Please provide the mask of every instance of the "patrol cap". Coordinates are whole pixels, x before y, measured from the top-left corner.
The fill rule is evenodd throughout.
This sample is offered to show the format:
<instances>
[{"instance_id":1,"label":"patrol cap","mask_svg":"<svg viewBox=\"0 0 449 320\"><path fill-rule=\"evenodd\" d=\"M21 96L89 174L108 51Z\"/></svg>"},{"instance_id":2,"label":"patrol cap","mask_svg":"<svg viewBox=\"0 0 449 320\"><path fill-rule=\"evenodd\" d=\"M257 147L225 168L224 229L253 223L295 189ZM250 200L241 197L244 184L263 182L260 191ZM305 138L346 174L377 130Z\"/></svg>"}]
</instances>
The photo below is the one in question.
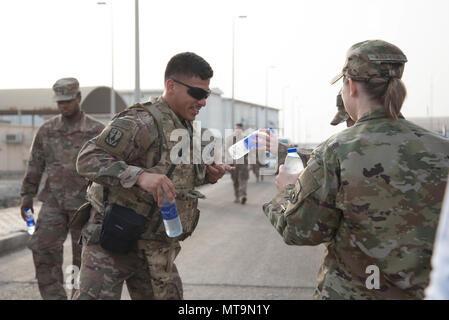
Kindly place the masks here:
<instances>
[{"instance_id":1,"label":"patrol cap","mask_svg":"<svg viewBox=\"0 0 449 320\"><path fill-rule=\"evenodd\" d=\"M348 50L345 64L342 71L330 81L332 85L344 76L350 77L352 79L358 81L367 81L374 77L387 78L391 78L395 77L400 79L404 70L403 66L407 62L407 58L401 50L394 45L382 40L368 40L354 45ZM402 68L398 68L398 65L402 65Z\"/></svg>"},{"instance_id":2,"label":"patrol cap","mask_svg":"<svg viewBox=\"0 0 449 320\"><path fill-rule=\"evenodd\" d=\"M336 115L334 117L330 124L334 126L335 126L350 118L344 107L344 104L341 95L341 90L337 96L336 105L338 109L338 111Z\"/></svg>"},{"instance_id":3,"label":"patrol cap","mask_svg":"<svg viewBox=\"0 0 449 320\"><path fill-rule=\"evenodd\" d=\"M77 79L75 78L64 78L57 80L53 86L54 93L53 100L57 102L60 101L66 101L74 99L78 95L79 91L79 83Z\"/></svg>"}]
</instances>

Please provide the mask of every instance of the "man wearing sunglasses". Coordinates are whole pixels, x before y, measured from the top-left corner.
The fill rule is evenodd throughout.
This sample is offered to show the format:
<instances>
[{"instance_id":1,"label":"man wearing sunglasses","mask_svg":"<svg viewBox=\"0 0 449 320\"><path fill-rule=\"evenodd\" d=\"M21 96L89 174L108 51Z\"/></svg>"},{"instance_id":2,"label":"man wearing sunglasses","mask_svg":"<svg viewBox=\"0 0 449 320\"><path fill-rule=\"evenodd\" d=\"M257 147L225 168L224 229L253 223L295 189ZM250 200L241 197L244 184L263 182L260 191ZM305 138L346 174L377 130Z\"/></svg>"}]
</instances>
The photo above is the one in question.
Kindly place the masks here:
<instances>
[{"instance_id":1,"label":"man wearing sunglasses","mask_svg":"<svg viewBox=\"0 0 449 320\"><path fill-rule=\"evenodd\" d=\"M90 213L90 220L84 227L82 232L83 252L79 286L74 299L120 299L123 284L125 280L132 299L183 299L182 283L174 261L180 250L179 242L191 235L199 220L198 199L204 197L195 187L204 184L217 182L230 167L216 164L206 165L183 160L181 164L174 165L171 151L178 141L171 141L171 134L176 130L184 130L190 138L190 156L195 153L192 141L192 122L205 105L210 92L209 85L213 72L210 66L204 59L193 53L185 52L173 56L166 67L163 95L146 103L133 105L115 116L102 133L87 143L80 152L77 161L78 172L93 182L87 196L89 203L85 209ZM131 242L129 251L118 253L110 245L106 250L104 236L106 228L104 208L110 208L111 203L146 218L146 222L135 243ZM166 235L159 208L162 204L164 196L172 203L175 199L184 232L176 238L170 238ZM114 211L108 209L107 214Z\"/></svg>"}]
</instances>

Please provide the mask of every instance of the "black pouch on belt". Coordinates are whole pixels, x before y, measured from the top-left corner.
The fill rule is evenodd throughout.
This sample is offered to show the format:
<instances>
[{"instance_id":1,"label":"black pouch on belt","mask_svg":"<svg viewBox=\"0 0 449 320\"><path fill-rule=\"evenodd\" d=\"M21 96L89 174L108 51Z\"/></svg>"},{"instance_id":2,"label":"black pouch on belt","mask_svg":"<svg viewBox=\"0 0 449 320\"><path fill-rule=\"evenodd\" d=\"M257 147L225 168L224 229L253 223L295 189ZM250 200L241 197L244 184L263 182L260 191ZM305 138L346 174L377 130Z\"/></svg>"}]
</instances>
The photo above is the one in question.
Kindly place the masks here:
<instances>
[{"instance_id":1,"label":"black pouch on belt","mask_svg":"<svg viewBox=\"0 0 449 320\"><path fill-rule=\"evenodd\" d=\"M129 252L136 243L139 237L145 230L146 222L147 220L144 216L137 214L134 210L112 203L105 205L104 217L100 237L100 244L102 248L110 252L120 254L125 254Z\"/></svg>"}]
</instances>

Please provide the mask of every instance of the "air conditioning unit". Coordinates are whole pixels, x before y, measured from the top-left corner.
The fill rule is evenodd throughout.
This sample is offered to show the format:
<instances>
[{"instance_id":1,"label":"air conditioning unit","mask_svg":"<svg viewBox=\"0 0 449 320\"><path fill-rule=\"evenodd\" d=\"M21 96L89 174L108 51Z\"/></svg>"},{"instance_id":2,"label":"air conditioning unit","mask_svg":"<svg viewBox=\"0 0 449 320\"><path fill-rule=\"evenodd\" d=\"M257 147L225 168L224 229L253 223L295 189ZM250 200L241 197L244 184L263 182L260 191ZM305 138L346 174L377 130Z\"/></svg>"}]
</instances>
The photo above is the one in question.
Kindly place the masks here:
<instances>
[{"instance_id":1,"label":"air conditioning unit","mask_svg":"<svg viewBox=\"0 0 449 320\"><path fill-rule=\"evenodd\" d=\"M19 144L23 142L23 134L5 134L3 137L3 142L10 144Z\"/></svg>"}]
</instances>

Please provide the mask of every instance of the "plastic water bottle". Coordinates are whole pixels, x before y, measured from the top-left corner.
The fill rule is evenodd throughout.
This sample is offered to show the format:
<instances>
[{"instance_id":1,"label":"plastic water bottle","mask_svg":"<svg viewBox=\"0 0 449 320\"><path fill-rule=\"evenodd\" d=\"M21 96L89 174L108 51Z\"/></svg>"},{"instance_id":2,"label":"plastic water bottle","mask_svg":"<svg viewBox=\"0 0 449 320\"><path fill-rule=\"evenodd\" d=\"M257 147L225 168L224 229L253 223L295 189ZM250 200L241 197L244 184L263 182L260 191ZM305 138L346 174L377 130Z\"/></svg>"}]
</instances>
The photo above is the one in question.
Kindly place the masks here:
<instances>
[{"instance_id":1,"label":"plastic water bottle","mask_svg":"<svg viewBox=\"0 0 449 320\"><path fill-rule=\"evenodd\" d=\"M266 135L267 134L262 131L256 130L249 135L243 139L237 142L228 148L228 151L234 161L241 158L247 154L257 146L257 139L256 134L262 135ZM273 132L272 128L269 129Z\"/></svg>"},{"instance_id":2,"label":"plastic water bottle","mask_svg":"<svg viewBox=\"0 0 449 320\"><path fill-rule=\"evenodd\" d=\"M178 213L176 205L176 201L172 203L170 203L164 194L163 200L163 204L160 208L162 215L166 233L168 237L172 237L173 238L179 236L182 232L182 225Z\"/></svg>"},{"instance_id":3,"label":"plastic water bottle","mask_svg":"<svg viewBox=\"0 0 449 320\"><path fill-rule=\"evenodd\" d=\"M287 173L293 175L298 174L304 169L302 161L297 152L297 148L291 148L287 150L287 155L285 159L284 165Z\"/></svg>"},{"instance_id":4,"label":"plastic water bottle","mask_svg":"<svg viewBox=\"0 0 449 320\"><path fill-rule=\"evenodd\" d=\"M34 233L35 229L35 223L33 215L30 209L31 208L26 207L25 210L27 217L26 224L27 222L27 230L28 234L32 235Z\"/></svg>"}]
</instances>

